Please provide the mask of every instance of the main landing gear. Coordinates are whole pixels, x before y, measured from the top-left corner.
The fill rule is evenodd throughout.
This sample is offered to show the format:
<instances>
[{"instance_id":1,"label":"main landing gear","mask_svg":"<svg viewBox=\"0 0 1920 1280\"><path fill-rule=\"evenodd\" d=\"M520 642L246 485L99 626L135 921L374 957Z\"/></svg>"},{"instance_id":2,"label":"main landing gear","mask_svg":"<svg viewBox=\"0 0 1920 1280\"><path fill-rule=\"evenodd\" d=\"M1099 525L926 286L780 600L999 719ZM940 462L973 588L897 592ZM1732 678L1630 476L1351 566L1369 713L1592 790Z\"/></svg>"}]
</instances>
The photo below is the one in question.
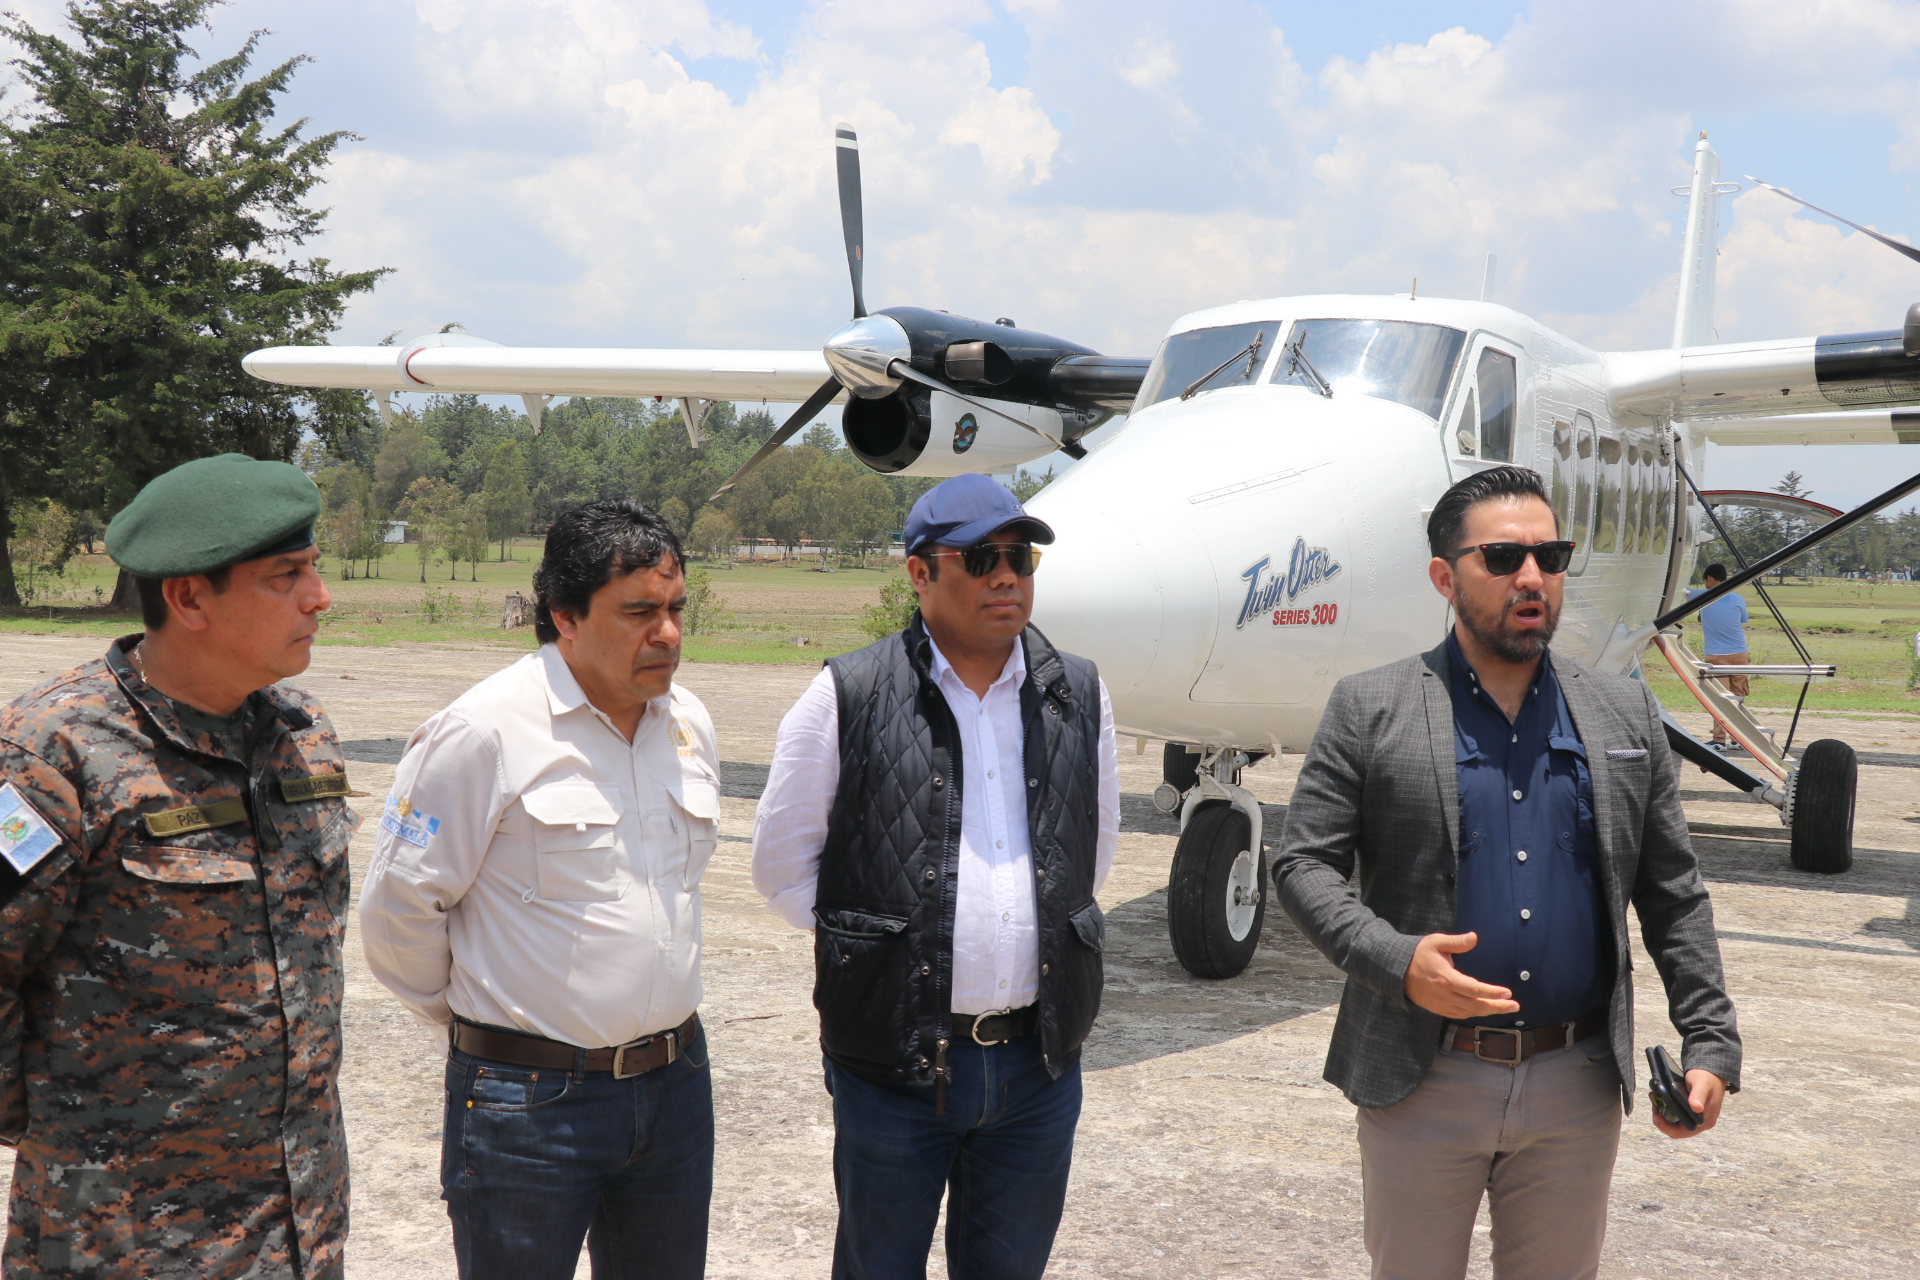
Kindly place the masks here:
<instances>
[{"instance_id":1,"label":"main landing gear","mask_svg":"<svg viewBox=\"0 0 1920 1280\"><path fill-rule=\"evenodd\" d=\"M1156 792L1154 804L1164 812L1181 811L1183 828L1174 855L1168 893L1169 932L1176 958L1191 974L1208 980L1234 977L1246 968L1258 946L1266 908L1260 810L1252 794L1238 785L1241 771L1254 757L1227 749L1204 759L1183 746L1168 743L1162 773L1167 780Z\"/></svg>"}]
</instances>

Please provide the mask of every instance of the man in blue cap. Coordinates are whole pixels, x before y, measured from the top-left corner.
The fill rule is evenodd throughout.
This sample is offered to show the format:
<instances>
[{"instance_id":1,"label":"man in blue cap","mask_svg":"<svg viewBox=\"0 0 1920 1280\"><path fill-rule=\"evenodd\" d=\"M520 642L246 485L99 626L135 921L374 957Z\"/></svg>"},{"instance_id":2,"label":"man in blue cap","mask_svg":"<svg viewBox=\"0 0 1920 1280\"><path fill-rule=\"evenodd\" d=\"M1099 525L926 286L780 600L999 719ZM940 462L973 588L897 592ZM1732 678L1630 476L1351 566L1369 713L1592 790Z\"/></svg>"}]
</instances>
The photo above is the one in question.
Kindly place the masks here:
<instances>
[{"instance_id":1,"label":"man in blue cap","mask_svg":"<svg viewBox=\"0 0 1920 1280\"><path fill-rule=\"evenodd\" d=\"M1110 700L1092 662L1056 651L1030 623L1036 564L1055 535L1003 486L977 473L944 481L917 500L906 524L907 567L920 607L904 631L830 661L782 722L753 840L754 884L788 922L815 931L816 1004L836 1125L834 1171L840 1209L833 1273L837 1280L923 1278L944 1192L949 1276L1017 1280L1043 1274L1062 1212L1081 1095L1079 1052L1100 1006L1104 920L1094 897L1110 869L1118 834L1117 764Z\"/></svg>"}]
</instances>

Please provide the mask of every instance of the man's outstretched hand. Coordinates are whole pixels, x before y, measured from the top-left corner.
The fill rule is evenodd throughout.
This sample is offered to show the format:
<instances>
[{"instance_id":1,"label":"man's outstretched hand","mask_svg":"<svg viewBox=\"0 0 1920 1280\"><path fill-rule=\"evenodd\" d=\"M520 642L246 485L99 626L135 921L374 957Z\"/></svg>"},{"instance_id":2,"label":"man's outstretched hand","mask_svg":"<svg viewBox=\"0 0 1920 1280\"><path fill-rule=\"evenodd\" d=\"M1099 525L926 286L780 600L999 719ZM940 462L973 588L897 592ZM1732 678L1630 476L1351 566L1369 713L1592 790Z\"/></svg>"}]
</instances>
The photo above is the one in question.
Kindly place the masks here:
<instances>
[{"instance_id":1,"label":"man's outstretched hand","mask_svg":"<svg viewBox=\"0 0 1920 1280\"><path fill-rule=\"evenodd\" d=\"M1510 989L1489 985L1460 972L1454 965L1451 956L1472 950L1477 944L1477 934L1469 933L1458 935L1432 934L1421 937L1404 979L1404 988L1409 1001L1452 1022L1516 1012L1520 1009Z\"/></svg>"}]
</instances>

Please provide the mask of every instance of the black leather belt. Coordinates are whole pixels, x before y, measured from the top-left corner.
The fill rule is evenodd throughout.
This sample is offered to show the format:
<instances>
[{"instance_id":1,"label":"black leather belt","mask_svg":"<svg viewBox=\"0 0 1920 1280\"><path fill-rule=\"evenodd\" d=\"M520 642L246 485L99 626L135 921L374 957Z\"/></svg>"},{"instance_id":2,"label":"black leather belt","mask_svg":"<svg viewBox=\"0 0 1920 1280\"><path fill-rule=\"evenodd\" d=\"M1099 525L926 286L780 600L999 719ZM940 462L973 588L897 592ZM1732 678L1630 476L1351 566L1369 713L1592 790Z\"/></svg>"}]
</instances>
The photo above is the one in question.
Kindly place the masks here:
<instances>
[{"instance_id":1,"label":"black leather belt","mask_svg":"<svg viewBox=\"0 0 1920 1280\"><path fill-rule=\"evenodd\" d=\"M986 1046L1004 1043L1034 1033L1039 1025L1037 1004L1015 1010L997 1011L979 1015L953 1014L953 1037L956 1042L967 1039Z\"/></svg>"},{"instance_id":2,"label":"black leather belt","mask_svg":"<svg viewBox=\"0 0 1920 1280\"><path fill-rule=\"evenodd\" d=\"M1443 1041L1459 1051L1472 1053L1481 1060L1514 1066L1540 1052L1566 1048L1606 1028L1608 1014L1605 1009L1596 1009L1570 1022L1562 1022L1536 1028L1471 1027L1448 1023L1451 1035L1443 1034Z\"/></svg>"},{"instance_id":3,"label":"black leather belt","mask_svg":"<svg viewBox=\"0 0 1920 1280\"><path fill-rule=\"evenodd\" d=\"M451 1026L450 1046L475 1056L516 1065L573 1071L581 1051L569 1044L539 1036L493 1028L456 1018ZM618 1046L585 1050L584 1070L611 1073L615 1079L629 1079L673 1062L700 1031L697 1012L676 1028Z\"/></svg>"}]
</instances>

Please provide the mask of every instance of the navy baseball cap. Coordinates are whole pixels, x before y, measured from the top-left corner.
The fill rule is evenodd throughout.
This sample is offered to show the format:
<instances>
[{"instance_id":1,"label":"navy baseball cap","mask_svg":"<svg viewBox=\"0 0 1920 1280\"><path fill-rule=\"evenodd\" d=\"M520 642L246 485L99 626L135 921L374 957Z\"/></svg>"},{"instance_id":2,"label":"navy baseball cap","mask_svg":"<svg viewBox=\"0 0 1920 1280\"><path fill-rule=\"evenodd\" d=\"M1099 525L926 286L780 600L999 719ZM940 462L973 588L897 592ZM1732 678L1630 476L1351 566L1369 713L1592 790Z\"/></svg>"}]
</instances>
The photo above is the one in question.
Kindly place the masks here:
<instances>
[{"instance_id":1,"label":"navy baseball cap","mask_svg":"<svg viewBox=\"0 0 1920 1280\"><path fill-rule=\"evenodd\" d=\"M984 474L972 473L947 479L920 496L913 505L905 525L904 543L910 555L927 543L937 543L958 549L968 548L1003 530L1010 536L1045 545L1054 542L1054 531L1043 521L1027 514L1009 489Z\"/></svg>"}]
</instances>

